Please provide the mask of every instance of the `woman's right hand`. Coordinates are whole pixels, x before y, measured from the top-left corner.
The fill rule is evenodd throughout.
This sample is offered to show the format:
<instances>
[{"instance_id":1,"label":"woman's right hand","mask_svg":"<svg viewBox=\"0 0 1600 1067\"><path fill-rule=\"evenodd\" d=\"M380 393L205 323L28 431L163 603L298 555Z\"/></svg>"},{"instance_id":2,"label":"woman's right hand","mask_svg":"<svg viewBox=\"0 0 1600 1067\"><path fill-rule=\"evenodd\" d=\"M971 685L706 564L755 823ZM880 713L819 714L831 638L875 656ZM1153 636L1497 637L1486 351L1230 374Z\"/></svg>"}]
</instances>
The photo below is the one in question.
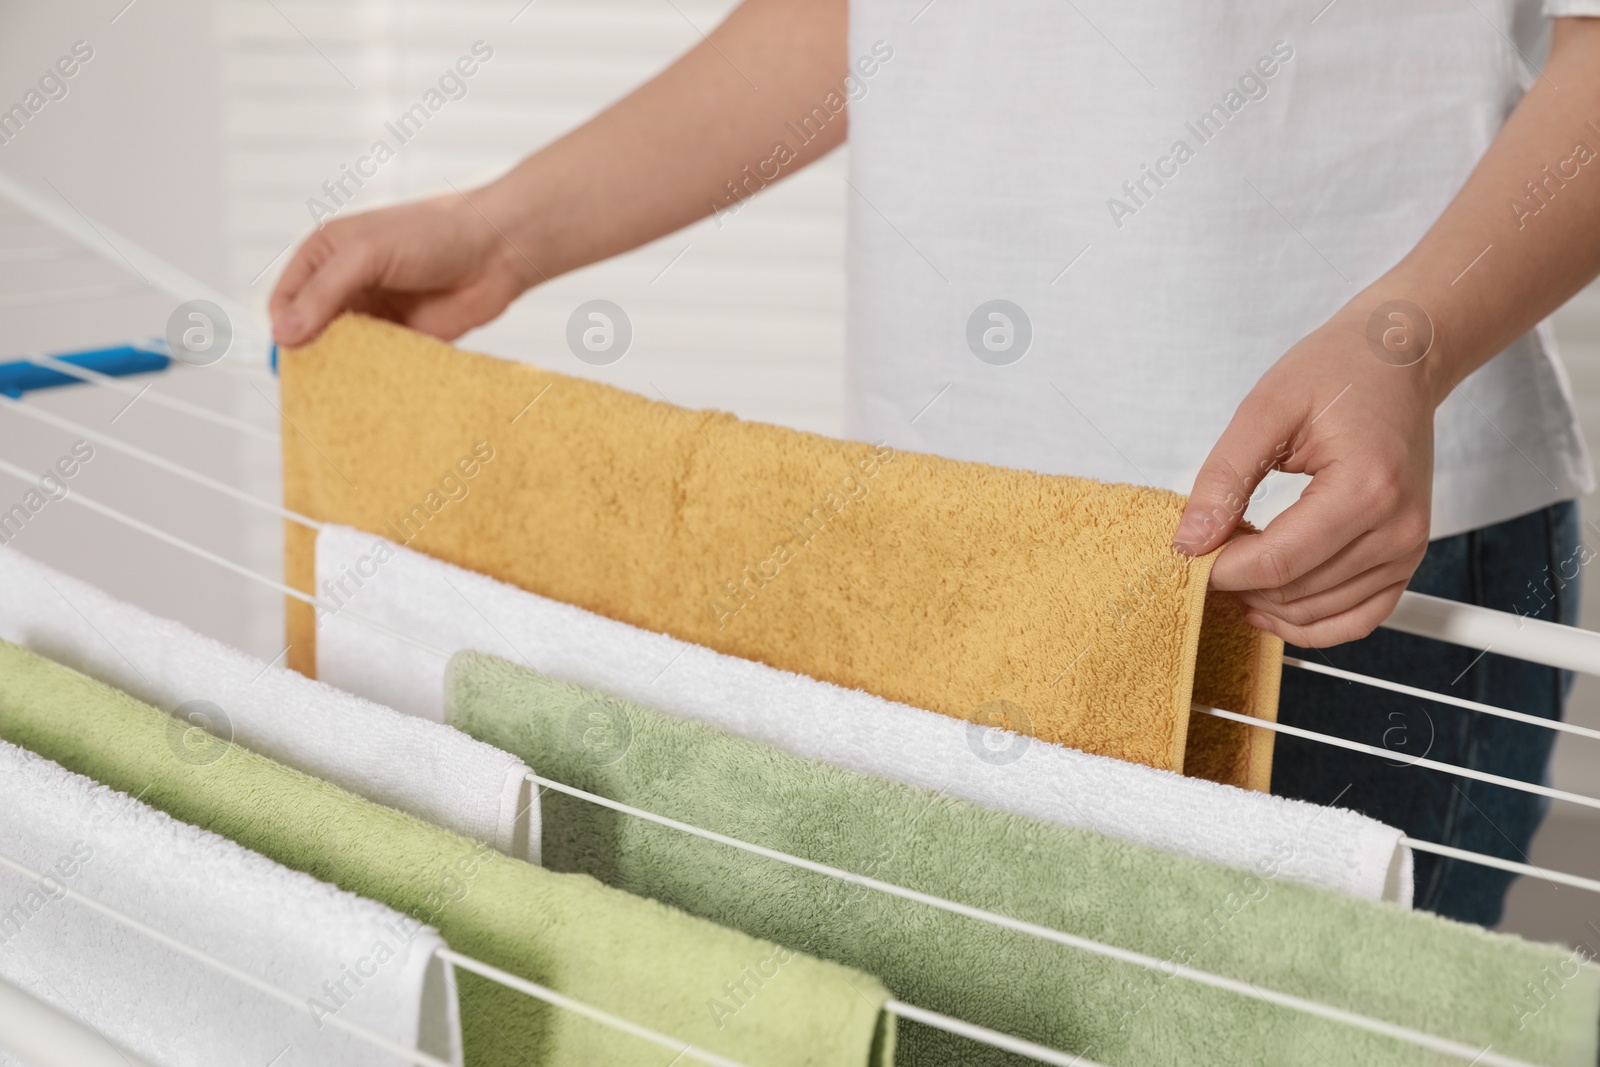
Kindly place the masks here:
<instances>
[{"instance_id":1,"label":"woman's right hand","mask_svg":"<svg viewBox=\"0 0 1600 1067\"><path fill-rule=\"evenodd\" d=\"M450 341L500 315L515 298L542 278L538 270L475 206L483 198L452 194L334 219L313 233L298 247L276 286L269 305L275 341L284 346L299 346L312 340L339 314L347 309L368 313Z\"/></svg>"}]
</instances>

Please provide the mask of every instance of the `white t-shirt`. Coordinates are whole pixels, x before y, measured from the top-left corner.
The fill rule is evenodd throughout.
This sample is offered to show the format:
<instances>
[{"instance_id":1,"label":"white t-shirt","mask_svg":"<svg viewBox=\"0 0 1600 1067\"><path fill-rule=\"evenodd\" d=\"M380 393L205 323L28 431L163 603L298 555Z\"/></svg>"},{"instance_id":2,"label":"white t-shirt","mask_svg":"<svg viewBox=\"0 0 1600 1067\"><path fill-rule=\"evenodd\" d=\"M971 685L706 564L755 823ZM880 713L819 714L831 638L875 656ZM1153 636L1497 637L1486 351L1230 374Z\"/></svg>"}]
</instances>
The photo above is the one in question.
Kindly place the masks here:
<instances>
[{"instance_id":1,"label":"white t-shirt","mask_svg":"<svg viewBox=\"0 0 1600 1067\"><path fill-rule=\"evenodd\" d=\"M1544 26L1536 0L1457 0L1372 6L1355 0L1129 3L1112 0L851 0L850 56L863 57L850 106L848 413L850 435L912 449L1018 468L1164 486L1184 493L1245 394L1283 353L1408 252L1455 195L1534 75L1518 53ZM1470 376L1437 412L1433 536L1481 527L1594 489L1593 474L1549 330L1541 326ZM1600 0L1549 0L1546 14L1600 13ZM1249 515L1260 522L1286 503L1278 491ZM1600 182L1600 160L1575 179Z\"/></svg>"}]
</instances>

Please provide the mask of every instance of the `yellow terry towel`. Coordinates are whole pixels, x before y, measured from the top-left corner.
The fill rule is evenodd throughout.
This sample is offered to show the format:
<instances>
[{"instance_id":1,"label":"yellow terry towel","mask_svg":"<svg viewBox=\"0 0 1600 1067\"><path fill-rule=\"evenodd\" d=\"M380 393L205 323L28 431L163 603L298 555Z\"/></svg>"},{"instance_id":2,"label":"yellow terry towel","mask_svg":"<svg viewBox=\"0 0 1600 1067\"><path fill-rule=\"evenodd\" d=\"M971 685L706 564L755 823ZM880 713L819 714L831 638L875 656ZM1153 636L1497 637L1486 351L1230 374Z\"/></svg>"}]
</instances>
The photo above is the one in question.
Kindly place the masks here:
<instances>
[{"instance_id":1,"label":"yellow terry towel","mask_svg":"<svg viewBox=\"0 0 1600 1067\"><path fill-rule=\"evenodd\" d=\"M985 727L998 726L1095 753L1263 790L1270 785L1271 733L1190 714L1191 699L1271 720L1276 714L1282 643L1246 625L1236 600L1205 591L1212 558L1188 559L1170 548L1184 499L1168 491L995 468L753 423L478 354L370 318L346 315L308 347L284 353L280 362L286 505L314 518L360 528L543 595L724 652L971 721L974 758L1006 759ZM289 603L290 665L310 675L315 669L313 612ZM291 585L313 591L313 531L289 524L286 567ZM378 559L318 593L359 613L359 584L383 578Z\"/></svg>"}]
</instances>

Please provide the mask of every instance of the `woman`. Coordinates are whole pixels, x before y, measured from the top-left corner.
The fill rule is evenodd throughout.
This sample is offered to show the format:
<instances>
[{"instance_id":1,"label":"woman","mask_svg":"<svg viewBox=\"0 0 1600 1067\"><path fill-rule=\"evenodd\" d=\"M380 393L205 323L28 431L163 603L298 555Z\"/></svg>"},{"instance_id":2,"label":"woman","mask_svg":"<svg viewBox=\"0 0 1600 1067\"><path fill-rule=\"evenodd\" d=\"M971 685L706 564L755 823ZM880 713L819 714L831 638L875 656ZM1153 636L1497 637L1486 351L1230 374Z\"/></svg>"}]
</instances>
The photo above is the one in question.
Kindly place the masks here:
<instances>
[{"instance_id":1,"label":"woman","mask_svg":"<svg viewBox=\"0 0 1600 1067\"><path fill-rule=\"evenodd\" d=\"M648 84L482 189L338 220L313 233L290 262L271 301L277 340L304 344L344 307L381 315L448 339L493 318L530 286L720 213L851 138L849 389L850 434L959 458L1192 491L1174 547L1198 555L1229 542L1269 470L1309 476L1305 491L1262 530L1234 538L1216 561L1211 584L1244 600L1252 620L1318 661L1550 717L1560 716L1569 680L1555 671L1375 629L1407 588L1572 623L1582 548L1574 499L1594 487L1563 373L1540 321L1600 272L1600 23L1600 0L1548 0L1554 23L1549 59L1536 75L1513 40L1541 15L1524 0L1369 8L1351 2L1099 5L1020 0L995 9L955 0L747 0L715 32ZM1389 761L1280 737L1274 791L1361 809L1420 838L1521 860L1544 809L1530 796L1409 766L1420 755L1535 781L1546 772L1551 733L1290 669L1284 678L1283 721L1391 748ZM1483 924L1498 922L1509 874L1424 854L1417 861L1418 905Z\"/></svg>"}]
</instances>

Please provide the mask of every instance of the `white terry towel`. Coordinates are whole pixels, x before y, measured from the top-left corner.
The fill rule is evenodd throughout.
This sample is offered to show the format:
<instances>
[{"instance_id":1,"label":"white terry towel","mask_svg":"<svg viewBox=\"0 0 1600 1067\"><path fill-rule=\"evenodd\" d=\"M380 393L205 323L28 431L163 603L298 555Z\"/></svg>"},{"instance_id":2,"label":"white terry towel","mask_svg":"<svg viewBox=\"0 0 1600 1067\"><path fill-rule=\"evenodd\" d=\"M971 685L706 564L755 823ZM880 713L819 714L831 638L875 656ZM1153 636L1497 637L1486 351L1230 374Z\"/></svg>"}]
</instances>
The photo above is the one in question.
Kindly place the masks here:
<instances>
[{"instance_id":1,"label":"white terry towel","mask_svg":"<svg viewBox=\"0 0 1600 1067\"><path fill-rule=\"evenodd\" d=\"M539 806L533 803L527 766L515 757L437 722L426 722L262 661L134 606L8 549L0 552L0 637L101 681L260 754L372 800L488 844L512 856L539 862Z\"/></svg>"},{"instance_id":2,"label":"white terry towel","mask_svg":"<svg viewBox=\"0 0 1600 1067\"><path fill-rule=\"evenodd\" d=\"M1399 831L1355 812L1271 796L1083 752L980 726L720 653L551 600L400 547L380 565L374 563L373 536L330 525L317 536L317 584L358 573L365 576L349 601L357 614L450 651L470 648L511 658L547 675L856 771L945 792L980 805L1090 830L1137 844L1243 869L1287 849L1294 857L1279 869L1287 878L1411 906L1412 856ZM375 629L336 613L322 625L317 644L319 677L422 717L443 718L444 664Z\"/></svg>"},{"instance_id":3,"label":"white terry towel","mask_svg":"<svg viewBox=\"0 0 1600 1067\"><path fill-rule=\"evenodd\" d=\"M331 1015L458 1065L462 1057L454 970L438 954L445 944L436 931L403 914L271 861L218 835L190 826L17 746L0 742L0 855L46 877L45 883L0 864L0 977L158 1067L277 1064L394 1067L398 1057L325 1021ZM69 896L69 891L89 898L296 997L287 1004Z\"/></svg>"}]
</instances>

